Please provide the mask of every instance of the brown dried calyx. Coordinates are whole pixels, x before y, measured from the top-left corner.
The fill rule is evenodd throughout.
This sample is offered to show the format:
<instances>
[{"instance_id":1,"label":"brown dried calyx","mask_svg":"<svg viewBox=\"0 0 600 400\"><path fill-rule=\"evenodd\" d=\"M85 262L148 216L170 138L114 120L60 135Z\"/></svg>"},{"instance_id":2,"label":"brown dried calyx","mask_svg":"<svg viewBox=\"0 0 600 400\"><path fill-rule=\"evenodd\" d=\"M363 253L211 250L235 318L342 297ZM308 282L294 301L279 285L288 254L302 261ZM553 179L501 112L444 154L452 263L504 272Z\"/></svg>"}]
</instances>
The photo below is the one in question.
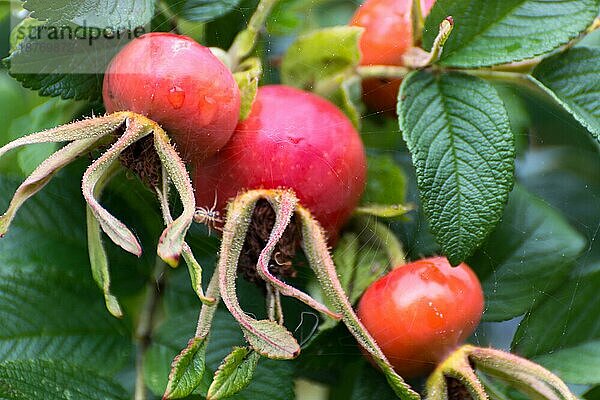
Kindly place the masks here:
<instances>
[{"instance_id":1,"label":"brown dried calyx","mask_svg":"<svg viewBox=\"0 0 600 400\"><path fill-rule=\"evenodd\" d=\"M448 400L472 400L473 398L470 393L466 386L457 379L450 377L445 377L447 386L448 396Z\"/></svg>"},{"instance_id":2,"label":"brown dried calyx","mask_svg":"<svg viewBox=\"0 0 600 400\"><path fill-rule=\"evenodd\" d=\"M269 203L264 199L257 202L253 212L252 217L248 231L240 256L238 267L238 273L242 274L247 280L256 284L261 287L265 285L264 281L258 274L256 270L256 265L261 251L265 248L274 225L276 216L275 212ZM292 260L300 243L301 235L294 217L292 217L291 221L275 248L269 269L272 274L281 279L295 277L297 272L292 264Z\"/></svg>"},{"instance_id":3,"label":"brown dried calyx","mask_svg":"<svg viewBox=\"0 0 600 400\"><path fill-rule=\"evenodd\" d=\"M120 155L120 161L123 166L137 175L142 181L146 185L151 188L158 187L161 176L161 161L159 156L155 149L152 136L146 136L126 148Z\"/></svg>"}]
</instances>

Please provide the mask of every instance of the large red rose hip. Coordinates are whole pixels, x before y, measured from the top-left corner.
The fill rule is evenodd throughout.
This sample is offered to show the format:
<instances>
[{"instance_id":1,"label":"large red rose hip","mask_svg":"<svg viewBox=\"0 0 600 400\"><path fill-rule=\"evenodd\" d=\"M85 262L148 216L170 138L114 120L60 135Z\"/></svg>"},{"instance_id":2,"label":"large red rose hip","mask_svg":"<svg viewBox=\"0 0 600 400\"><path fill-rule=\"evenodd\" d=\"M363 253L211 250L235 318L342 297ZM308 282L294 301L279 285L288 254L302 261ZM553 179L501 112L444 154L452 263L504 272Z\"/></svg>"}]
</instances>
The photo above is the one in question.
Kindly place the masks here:
<instances>
[{"instance_id":1,"label":"large red rose hip","mask_svg":"<svg viewBox=\"0 0 600 400\"><path fill-rule=\"evenodd\" d=\"M168 33L150 33L134 40L123 48L112 60L106 72L103 87L103 101L108 112L129 110L147 116L160 124L175 141L184 158L190 160L204 157L215 153L229 140L238 120L240 108L240 96L239 89L230 71L210 50L187 37Z\"/></svg>"},{"instance_id":2,"label":"large red rose hip","mask_svg":"<svg viewBox=\"0 0 600 400\"><path fill-rule=\"evenodd\" d=\"M475 330L482 316L484 302L482 288L476 275L465 263L453 268L444 256L420 260L398 267L371 285L362 296L358 309L358 316L396 370L402 377L413 377L422 375L430 371L466 339Z\"/></svg>"},{"instance_id":3,"label":"large red rose hip","mask_svg":"<svg viewBox=\"0 0 600 400\"><path fill-rule=\"evenodd\" d=\"M357 204L365 186L366 164L364 148L359 135L348 118L330 102L313 94L282 85L260 87L249 117L238 125L230 141L217 155L197 165L194 182L196 193L197 206L211 207L216 192L218 200L218 208L222 210L227 200L243 189L270 188L292 188L296 193L302 205L309 209L331 236L335 236L342 224L346 221Z\"/></svg>"}]
</instances>

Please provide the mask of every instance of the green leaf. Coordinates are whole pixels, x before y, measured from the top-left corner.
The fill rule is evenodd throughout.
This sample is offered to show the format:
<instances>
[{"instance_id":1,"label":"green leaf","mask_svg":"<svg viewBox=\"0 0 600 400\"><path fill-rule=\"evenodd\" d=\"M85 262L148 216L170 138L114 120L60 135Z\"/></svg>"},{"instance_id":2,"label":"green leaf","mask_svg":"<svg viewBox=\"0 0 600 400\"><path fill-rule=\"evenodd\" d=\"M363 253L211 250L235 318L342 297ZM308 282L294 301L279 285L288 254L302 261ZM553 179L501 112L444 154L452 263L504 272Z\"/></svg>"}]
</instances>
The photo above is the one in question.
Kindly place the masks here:
<instances>
[{"instance_id":1,"label":"green leaf","mask_svg":"<svg viewBox=\"0 0 600 400\"><path fill-rule=\"evenodd\" d=\"M167 384L168 367L173 359L185 345L194 332L198 312L197 305L193 307L189 306L183 309L172 310L172 314L156 330L153 342L148 351L144 361L144 372L146 381L153 392L158 395L162 395ZM276 400L290 400L294 398L293 391L292 364L284 361L266 359L258 365L252 381L250 385L231 398L239 400L250 400L263 397ZM216 313L207 347L206 360L207 367L215 371L222 361L229 353L232 347L244 345L245 341L237 323L225 309L219 308ZM210 374L206 370L201 386L193 392L206 394L210 381ZM188 289L189 282L182 282L182 286L192 301L198 302L197 298L193 292ZM181 276L188 279L183 270Z\"/></svg>"},{"instance_id":2,"label":"green leaf","mask_svg":"<svg viewBox=\"0 0 600 400\"><path fill-rule=\"evenodd\" d=\"M484 289L486 306L484 319L488 321L497 321L510 319L529 311L534 303L542 299L560 285L577 257L583 250L586 244L584 238L567 223L562 216L541 200L530 194L520 186L516 186L510 196L502 221L490 235L487 241L467 263L479 274Z\"/></svg>"},{"instance_id":3,"label":"green leaf","mask_svg":"<svg viewBox=\"0 0 600 400\"><path fill-rule=\"evenodd\" d=\"M368 168L367 171L367 184L362 199L362 204L382 204L393 205L404 204L406 200L407 182L407 178L405 173L393 159L393 158L387 155L380 155L376 156L368 156L367 161Z\"/></svg>"},{"instance_id":4,"label":"green leaf","mask_svg":"<svg viewBox=\"0 0 600 400\"><path fill-rule=\"evenodd\" d=\"M193 390L201 384L205 369L205 355L207 342L205 338L195 337L188 342L187 347L174 359L166 390L163 399L175 399L182 398L189 395Z\"/></svg>"},{"instance_id":5,"label":"green leaf","mask_svg":"<svg viewBox=\"0 0 600 400\"><path fill-rule=\"evenodd\" d=\"M32 359L32 360L9 361L0 363L0 398L4 400L28 400L32 399L59 400L71 399L84 400L109 400L124 399L128 397L126 392L119 384L104 376L80 366L67 363L59 360L53 361Z\"/></svg>"},{"instance_id":6,"label":"green leaf","mask_svg":"<svg viewBox=\"0 0 600 400\"><path fill-rule=\"evenodd\" d=\"M0 242L0 313L2 317L0 328L0 360L19 360L33 358L58 359L73 363L83 364L105 373L117 370L128 360L131 344L126 323L114 318L105 310L101 294L91 278L85 236L85 212L80 192L79 179L71 175L64 178L57 178L27 203L15 219L11 230ZM16 182L0 179L0 209L5 209Z\"/></svg>"},{"instance_id":7,"label":"green leaf","mask_svg":"<svg viewBox=\"0 0 600 400\"><path fill-rule=\"evenodd\" d=\"M336 77L337 75L349 73L360 61L359 40L363 28L344 26L324 28L299 37L288 49L282 60L281 71L281 80L285 84L307 90L312 90L327 97L337 90L342 82L334 83L333 88L323 86L330 86L326 80Z\"/></svg>"},{"instance_id":8,"label":"green leaf","mask_svg":"<svg viewBox=\"0 0 600 400\"><path fill-rule=\"evenodd\" d=\"M402 82L398 111L400 126L412 156L416 170L420 196L434 235L451 263L455 265L466 259L483 241L499 220L513 183L514 155L514 143L505 109L501 100L492 86L478 78L458 73L436 74L421 71L412 73Z\"/></svg>"},{"instance_id":9,"label":"green leaf","mask_svg":"<svg viewBox=\"0 0 600 400\"><path fill-rule=\"evenodd\" d=\"M352 392L349 400L368 400L372 399L385 400L393 400L398 398L386 383L385 380L381 374L369 365L364 364L356 377L352 381Z\"/></svg>"},{"instance_id":10,"label":"green leaf","mask_svg":"<svg viewBox=\"0 0 600 400\"><path fill-rule=\"evenodd\" d=\"M149 23L154 13L154 0L56 0L52 1L40 0L26 0L24 6L28 10L32 12L32 17L55 24L62 24L72 22L82 26L103 28L110 27L115 31L127 28L132 29Z\"/></svg>"},{"instance_id":11,"label":"green leaf","mask_svg":"<svg viewBox=\"0 0 600 400\"><path fill-rule=\"evenodd\" d=\"M203 22L212 20L224 15L237 8L241 0L186 0L180 15L190 21L199 22Z\"/></svg>"},{"instance_id":12,"label":"green leaf","mask_svg":"<svg viewBox=\"0 0 600 400\"><path fill-rule=\"evenodd\" d=\"M600 142L600 48L582 47L576 47L543 60L533 71L533 75L541 86L548 92L583 125L589 130L596 139Z\"/></svg>"},{"instance_id":13,"label":"green leaf","mask_svg":"<svg viewBox=\"0 0 600 400\"><path fill-rule=\"evenodd\" d=\"M223 361L216 372L214 379L208 391L207 399L219 399L229 397L238 392L250 384L261 355L246 347L236 347Z\"/></svg>"},{"instance_id":14,"label":"green leaf","mask_svg":"<svg viewBox=\"0 0 600 400\"><path fill-rule=\"evenodd\" d=\"M10 56L4 60L10 74L25 87L38 91L41 96L60 97L66 99L101 101L103 75L110 61L128 39L125 35L119 39L109 39L102 37L95 39L84 40L66 35L62 38L53 37L52 25L46 25L40 36L31 37L25 33ZM69 29L73 32L81 27L74 25L67 25L65 29Z\"/></svg>"},{"instance_id":15,"label":"green leaf","mask_svg":"<svg viewBox=\"0 0 600 400\"><path fill-rule=\"evenodd\" d=\"M342 75L340 75L338 80L340 80L339 88L330 96L330 100L336 104L347 116L352 122L355 128L359 129L361 125L361 112L364 108L361 101L362 93L361 79L356 76L346 78Z\"/></svg>"},{"instance_id":16,"label":"green leaf","mask_svg":"<svg viewBox=\"0 0 600 400\"><path fill-rule=\"evenodd\" d=\"M437 33L439 23L448 16L452 16L454 20L454 30L445 44L439 63L447 66L462 67L475 67L488 66L522 60L546 53L567 42L584 31L597 15L600 4L598 0L567 0L559 1L537 0L438 0L425 21L424 40L424 47L430 49Z\"/></svg>"},{"instance_id":17,"label":"green leaf","mask_svg":"<svg viewBox=\"0 0 600 400\"><path fill-rule=\"evenodd\" d=\"M596 400L600 399L600 386L596 386L584 393L582 397L587 400Z\"/></svg>"},{"instance_id":18,"label":"green leaf","mask_svg":"<svg viewBox=\"0 0 600 400\"><path fill-rule=\"evenodd\" d=\"M352 233L347 233L339 241L333 253L333 258L342 286L347 294L351 303L354 304L369 285L382 275L389 265L389 261L386 253L384 249L367 245L359 240L358 236Z\"/></svg>"},{"instance_id":19,"label":"green leaf","mask_svg":"<svg viewBox=\"0 0 600 400\"><path fill-rule=\"evenodd\" d=\"M600 384L600 324L598 324L598 311L600 307L600 297L597 292L600 285L600 265L590 267L588 273L573 277L562 284L559 290L546 297L546 300L530 312L521 323L513 340L514 351L539 363L558 375L567 382L579 384Z\"/></svg>"}]
</instances>

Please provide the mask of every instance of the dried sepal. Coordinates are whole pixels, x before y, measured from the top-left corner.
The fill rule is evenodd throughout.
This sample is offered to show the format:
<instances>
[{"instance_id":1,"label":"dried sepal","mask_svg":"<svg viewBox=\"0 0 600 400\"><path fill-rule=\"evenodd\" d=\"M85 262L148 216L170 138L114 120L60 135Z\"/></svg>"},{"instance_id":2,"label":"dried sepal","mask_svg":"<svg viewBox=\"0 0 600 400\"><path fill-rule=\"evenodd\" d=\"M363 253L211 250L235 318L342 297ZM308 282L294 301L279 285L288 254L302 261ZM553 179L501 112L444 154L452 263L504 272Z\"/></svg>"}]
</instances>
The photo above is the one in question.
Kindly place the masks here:
<instances>
[{"instance_id":1,"label":"dried sepal","mask_svg":"<svg viewBox=\"0 0 600 400\"><path fill-rule=\"evenodd\" d=\"M448 15L439 25L439 31L433 43L431 51L427 52L419 47L412 47L406 52L402 58L402 64L413 69L417 69L426 67L436 62L440 59L444 45L453 30L454 22L452 17Z\"/></svg>"},{"instance_id":2,"label":"dried sepal","mask_svg":"<svg viewBox=\"0 0 600 400\"><path fill-rule=\"evenodd\" d=\"M104 208L99 203L94 194L95 186L110 169L113 164L117 162L120 155L125 149L138 140L152 133L152 131L156 124L145 118L137 115L126 120L126 128L124 134L103 154L98 159L93 162L85 172L82 179L82 189L83 195L89 206L94 216L98 221L103 231L110 237L113 242L127 251L140 257L142 252L141 246L135 236L123 223L113 216Z\"/></svg>"},{"instance_id":3,"label":"dried sepal","mask_svg":"<svg viewBox=\"0 0 600 400\"><path fill-rule=\"evenodd\" d=\"M13 141L0 148L0 157L9 151L25 145L43 143L73 141L103 137L115 133L118 129L132 113L124 112L119 112L104 116L92 118L74 122L43 131L24 136Z\"/></svg>"},{"instance_id":4,"label":"dried sepal","mask_svg":"<svg viewBox=\"0 0 600 400\"><path fill-rule=\"evenodd\" d=\"M259 256L256 268L259 276L280 293L286 296L293 297L303 302L309 306L335 319L341 319L340 315L330 310L324 305L318 302L307 294L285 283L273 275L269 270L269 265L271 257L277 243L281 238L290 222L292 216L298 203L298 199L292 191L286 190L266 198L270 203L276 214L276 219L268 241Z\"/></svg>"},{"instance_id":5,"label":"dried sepal","mask_svg":"<svg viewBox=\"0 0 600 400\"><path fill-rule=\"evenodd\" d=\"M158 246L157 253L166 263L173 267L178 265L180 256L184 248L184 244L185 236L193 220L195 212L195 200L193 188L185 165L175 149L170 143L169 139L165 132L161 128L157 127L154 131L154 140L155 148L160 158L164 170L179 194L183 207L183 211L181 215L168 225L161 235Z\"/></svg>"},{"instance_id":6,"label":"dried sepal","mask_svg":"<svg viewBox=\"0 0 600 400\"><path fill-rule=\"evenodd\" d=\"M40 164L25 180L16 191L12 199L6 212L0 218L0 237L6 233L16 213L25 201L38 192L49 182L56 172L74 160L94 147L98 140L96 137L92 139L84 139L73 142L60 149L54 153L47 159Z\"/></svg>"},{"instance_id":7,"label":"dried sepal","mask_svg":"<svg viewBox=\"0 0 600 400\"><path fill-rule=\"evenodd\" d=\"M501 380L532 398L551 400L572 400L576 398L559 378L541 366L521 357L502 351L490 348L482 348L464 344L441 363L427 380L426 389L428 400L445 400L456 396L455 390L467 391L474 400L484 400L489 397L483 384L475 372L477 370L487 375ZM454 383L453 387L448 383Z\"/></svg>"},{"instance_id":8,"label":"dried sepal","mask_svg":"<svg viewBox=\"0 0 600 400\"><path fill-rule=\"evenodd\" d=\"M227 219L224 228L218 267L220 292L224 302L232 315L239 323L247 340L257 353L269 358L280 359L290 359L296 357L300 351L299 343L287 329L273 321L253 319L242 310L237 298L236 289L237 265L256 203L259 199L268 198L271 191L255 190L238 195L228 206Z\"/></svg>"}]
</instances>

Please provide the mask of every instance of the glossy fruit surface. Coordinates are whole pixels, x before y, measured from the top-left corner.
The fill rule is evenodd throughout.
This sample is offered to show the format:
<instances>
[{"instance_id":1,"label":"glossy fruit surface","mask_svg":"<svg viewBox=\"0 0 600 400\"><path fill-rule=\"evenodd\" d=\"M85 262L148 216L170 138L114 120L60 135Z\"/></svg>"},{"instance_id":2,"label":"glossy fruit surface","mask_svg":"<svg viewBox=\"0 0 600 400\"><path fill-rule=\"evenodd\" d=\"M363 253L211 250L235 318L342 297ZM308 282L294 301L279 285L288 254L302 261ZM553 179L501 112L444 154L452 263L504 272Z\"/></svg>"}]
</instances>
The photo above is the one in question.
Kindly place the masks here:
<instances>
[{"instance_id":1,"label":"glossy fruit surface","mask_svg":"<svg viewBox=\"0 0 600 400\"><path fill-rule=\"evenodd\" d=\"M293 188L302 204L309 209L327 231L333 236L350 215L357 203L364 189L366 173L366 162L364 149L361 139L349 119L330 102L311 93L281 85L260 87L249 117L238 125L229 143L217 155L196 166L194 183L196 194L197 206L210 207L217 192L218 208L222 210L227 200L243 189L272 188Z\"/></svg>"},{"instance_id":2,"label":"glossy fruit surface","mask_svg":"<svg viewBox=\"0 0 600 400\"><path fill-rule=\"evenodd\" d=\"M107 112L129 110L146 116L159 123L176 142L182 155L189 160L193 154L198 159L215 153L228 141L238 121L240 109L240 96L239 89L230 71L210 50L187 37L168 33L150 33L137 38L124 47L113 59L106 72L103 87L103 99Z\"/></svg>"},{"instance_id":3,"label":"glossy fruit surface","mask_svg":"<svg viewBox=\"0 0 600 400\"><path fill-rule=\"evenodd\" d=\"M430 371L454 349L470 336L477 326L482 316L484 302L482 289L476 274L464 263L452 268L445 257L434 257L420 260L398 267L371 285L364 293L358 308L358 315L365 326L374 338L399 374L404 377L413 377L422 375Z\"/></svg>"},{"instance_id":4,"label":"glossy fruit surface","mask_svg":"<svg viewBox=\"0 0 600 400\"><path fill-rule=\"evenodd\" d=\"M365 28L360 40L361 58L361 65L402 65L402 57L412 45L413 39L411 15L412 0L367 0L356 11L349 25L360 26ZM370 109L383 112L395 111L398 91L401 81L399 79L381 82L377 79L368 79L363 82L363 99ZM422 13L426 16L436 0L421 0Z\"/></svg>"}]
</instances>

